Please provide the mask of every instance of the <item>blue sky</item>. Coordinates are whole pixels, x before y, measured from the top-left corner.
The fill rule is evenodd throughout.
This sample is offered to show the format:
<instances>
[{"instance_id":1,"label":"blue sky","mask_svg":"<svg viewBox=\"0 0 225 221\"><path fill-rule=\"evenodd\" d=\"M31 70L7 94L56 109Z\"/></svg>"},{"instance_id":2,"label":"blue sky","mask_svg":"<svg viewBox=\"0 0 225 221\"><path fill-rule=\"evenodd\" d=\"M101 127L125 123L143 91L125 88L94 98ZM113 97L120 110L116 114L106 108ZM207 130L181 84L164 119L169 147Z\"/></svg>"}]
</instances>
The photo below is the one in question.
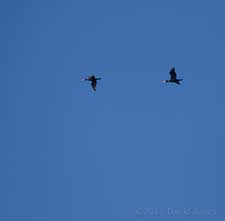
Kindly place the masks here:
<instances>
[{"instance_id":1,"label":"blue sky","mask_svg":"<svg viewBox=\"0 0 225 221\"><path fill-rule=\"evenodd\" d=\"M225 11L225 3L221 0L208 1L148 0L139 1L117 0L111 1L95 0L91 1L13 0L0 2L1 40L0 86L2 106L0 110L1 122L1 196L1 220L45 221L78 220L138 221L153 220L205 220L224 220L224 138L225 126L224 81L225 33L224 29ZM168 72L174 65L180 78L185 78L181 86L170 84L161 84L162 80L169 78ZM97 86L97 92L93 92L88 82L80 82L81 78L92 73L103 78ZM195 208L199 211L211 212L211 215L197 214L193 212ZM190 209L192 215L185 215L183 211ZM180 215L174 214L175 209L181 211Z\"/></svg>"}]
</instances>

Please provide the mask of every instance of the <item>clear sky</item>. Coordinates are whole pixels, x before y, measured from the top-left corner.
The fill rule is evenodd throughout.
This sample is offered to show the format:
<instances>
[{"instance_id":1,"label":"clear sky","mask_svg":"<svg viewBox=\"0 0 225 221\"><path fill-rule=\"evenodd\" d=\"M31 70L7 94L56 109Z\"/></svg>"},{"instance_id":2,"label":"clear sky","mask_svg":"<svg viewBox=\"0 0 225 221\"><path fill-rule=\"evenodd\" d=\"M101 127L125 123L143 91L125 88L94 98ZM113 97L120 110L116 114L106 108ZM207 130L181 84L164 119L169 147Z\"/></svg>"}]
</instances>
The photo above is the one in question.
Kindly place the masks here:
<instances>
[{"instance_id":1,"label":"clear sky","mask_svg":"<svg viewBox=\"0 0 225 221\"><path fill-rule=\"evenodd\" d=\"M94 221L130 221L163 220L222 221L225 217L224 187L225 109L224 97L225 93L225 31L224 27L225 15L225 2L221 0L99 0L1 0L0 5L1 39L0 56L0 96L1 102L0 115L1 177L0 220L5 221ZM181 86L161 83L162 80L169 78L168 72L174 65L180 78L185 78ZM97 91L93 92L88 82L81 82L80 79L91 73L103 78L97 86Z\"/></svg>"}]
</instances>

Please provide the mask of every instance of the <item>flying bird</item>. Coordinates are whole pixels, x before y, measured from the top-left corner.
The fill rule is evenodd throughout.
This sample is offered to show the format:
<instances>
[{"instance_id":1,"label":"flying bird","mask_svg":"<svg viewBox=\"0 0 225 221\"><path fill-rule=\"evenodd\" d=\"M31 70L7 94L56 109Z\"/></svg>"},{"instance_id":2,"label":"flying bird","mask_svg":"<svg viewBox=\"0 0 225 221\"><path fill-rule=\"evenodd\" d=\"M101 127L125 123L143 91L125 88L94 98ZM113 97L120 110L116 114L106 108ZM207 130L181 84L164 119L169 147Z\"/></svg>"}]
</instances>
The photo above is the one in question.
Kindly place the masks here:
<instances>
[{"instance_id":1,"label":"flying bird","mask_svg":"<svg viewBox=\"0 0 225 221\"><path fill-rule=\"evenodd\" d=\"M93 75L92 76L88 76L88 77L81 80L91 81L91 85L94 91L96 91L97 80L101 80L101 78L97 78Z\"/></svg>"},{"instance_id":2,"label":"flying bird","mask_svg":"<svg viewBox=\"0 0 225 221\"><path fill-rule=\"evenodd\" d=\"M174 66L170 71L169 73L171 77L170 78L169 80L164 80L161 82L168 83L175 83L179 85L180 85L180 81L184 80L182 79L177 79L177 75Z\"/></svg>"}]
</instances>

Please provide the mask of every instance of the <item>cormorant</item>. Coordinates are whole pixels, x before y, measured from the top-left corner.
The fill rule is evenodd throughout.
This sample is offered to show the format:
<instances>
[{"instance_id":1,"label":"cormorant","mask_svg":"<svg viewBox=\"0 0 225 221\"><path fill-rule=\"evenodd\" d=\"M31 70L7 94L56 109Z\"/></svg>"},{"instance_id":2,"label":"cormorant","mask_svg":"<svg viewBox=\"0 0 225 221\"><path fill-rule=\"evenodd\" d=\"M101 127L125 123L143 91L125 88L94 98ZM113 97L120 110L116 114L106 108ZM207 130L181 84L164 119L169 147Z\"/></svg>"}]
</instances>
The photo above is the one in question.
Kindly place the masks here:
<instances>
[{"instance_id":1,"label":"cormorant","mask_svg":"<svg viewBox=\"0 0 225 221\"><path fill-rule=\"evenodd\" d=\"M96 91L97 80L101 80L101 78L96 78L93 74L92 76L88 76L88 77L83 79L83 80L90 81L91 81L91 85L94 91Z\"/></svg>"},{"instance_id":2,"label":"cormorant","mask_svg":"<svg viewBox=\"0 0 225 221\"><path fill-rule=\"evenodd\" d=\"M174 66L170 71L169 73L171 77L170 76L170 80L163 80L162 82L167 83L171 82L169 83L175 83L179 85L180 85L180 81L184 80L182 79L177 79L177 75Z\"/></svg>"}]
</instances>

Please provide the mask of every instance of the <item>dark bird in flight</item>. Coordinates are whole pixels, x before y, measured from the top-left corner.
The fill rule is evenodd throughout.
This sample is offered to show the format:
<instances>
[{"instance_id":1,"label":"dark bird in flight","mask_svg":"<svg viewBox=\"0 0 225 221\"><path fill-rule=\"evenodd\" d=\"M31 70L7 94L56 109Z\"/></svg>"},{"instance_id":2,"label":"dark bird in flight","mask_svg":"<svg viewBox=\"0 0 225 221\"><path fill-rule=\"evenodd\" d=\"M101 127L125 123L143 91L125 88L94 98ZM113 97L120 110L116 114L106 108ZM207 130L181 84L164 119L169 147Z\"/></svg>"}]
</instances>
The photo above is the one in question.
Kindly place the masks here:
<instances>
[{"instance_id":1,"label":"dark bird in flight","mask_svg":"<svg viewBox=\"0 0 225 221\"><path fill-rule=\"evenodd\" d=\"M169 83L175 83L179 85L180 85L180 81L184 80L182 79L177 79L177 75L174 66L170 71L169 73L171 77L170 78L169 80L163 80L162 82L167 83L171 82Z\"/></svg>"},{"instance_id":2,"label":"dark bird in flight","mask_svg":"<svg viewBox=\"0 0 225 221\"><path fill-rule=\"evenodd\" d=\"M91 81L91 85L94 91L96 91L97 80L101 80L101 78L97 78L93 75L92 76L88 76L88 77L81 80Z\"/></svg>"}]
</instances>

